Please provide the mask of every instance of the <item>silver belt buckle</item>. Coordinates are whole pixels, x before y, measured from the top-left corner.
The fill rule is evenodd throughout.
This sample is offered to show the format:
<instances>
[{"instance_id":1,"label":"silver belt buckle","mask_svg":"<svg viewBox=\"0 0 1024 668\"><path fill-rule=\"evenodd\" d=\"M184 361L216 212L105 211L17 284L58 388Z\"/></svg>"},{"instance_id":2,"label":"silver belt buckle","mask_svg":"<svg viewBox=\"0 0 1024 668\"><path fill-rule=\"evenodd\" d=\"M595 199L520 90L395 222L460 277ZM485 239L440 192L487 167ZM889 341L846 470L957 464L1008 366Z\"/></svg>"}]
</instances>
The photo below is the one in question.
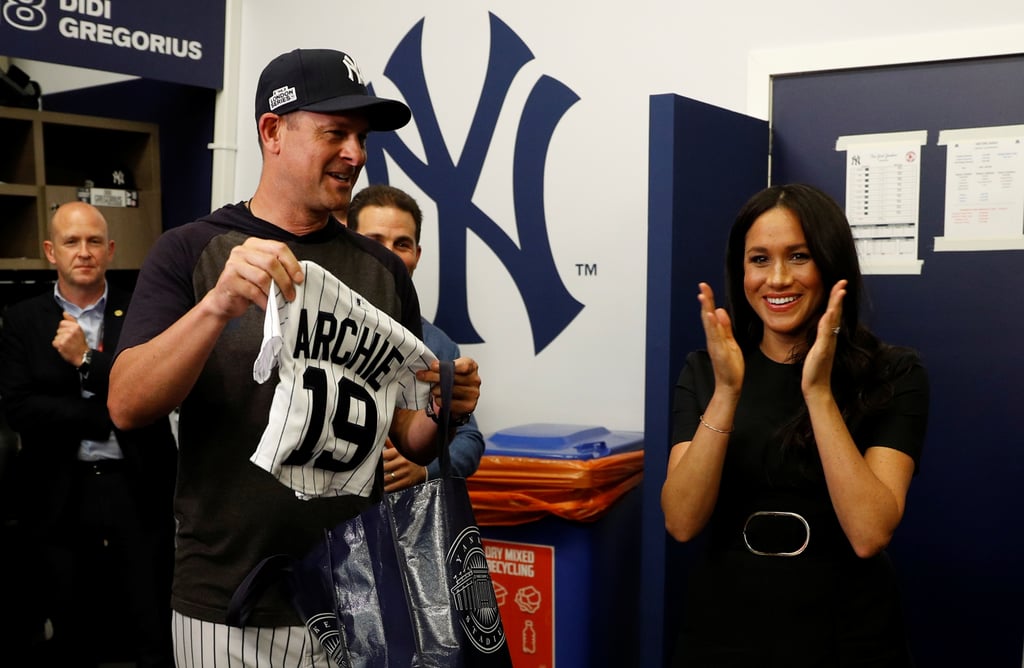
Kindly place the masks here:
<instances>
[{"instance_id":1,"label":"silver belt buckle","mask_svg":"<svg viewBox=\"0 0 1024 668\"><path fill-rule=\"evenodd\" d=\"M743 532L744 542L748 550L753 554L760 556L767 556L790 557L797 556L803 553L806 549L809 543L810 529L808 522L798 513L787 511L758 511L749 515L744 525ZM783 552L767 552L758 550L753 547L749 541L747 533L752 520L760 517L773 518L791 518L799 521L803 526L805 533L805 538L799 548L793 551Z\"/></svg>"}]
</instances>

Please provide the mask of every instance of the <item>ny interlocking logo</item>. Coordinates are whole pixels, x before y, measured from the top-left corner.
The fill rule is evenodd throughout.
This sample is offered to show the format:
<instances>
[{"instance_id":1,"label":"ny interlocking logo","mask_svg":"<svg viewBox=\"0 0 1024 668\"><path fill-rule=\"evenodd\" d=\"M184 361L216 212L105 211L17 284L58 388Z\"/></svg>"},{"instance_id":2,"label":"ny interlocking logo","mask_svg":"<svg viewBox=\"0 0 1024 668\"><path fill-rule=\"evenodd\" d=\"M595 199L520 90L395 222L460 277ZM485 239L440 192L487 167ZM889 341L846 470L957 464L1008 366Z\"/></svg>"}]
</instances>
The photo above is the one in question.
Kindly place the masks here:
<instances>
[{"instance_id":1,"label":"ny interlocking logo","mask_svg":"<svg viewBox=\"0 0 1024 668\"><path fill-rule=\"evenodd\" d=\"M361 73L357 65L350 55L346 54L344 56L344 64L347 70L348 78L352 81L361 84L365 84Z\"/></svg>"},{"instance_id":2,"label":"ny interlocking logo","mask_svg":"<svg viewBox=\"0 0 1024 668\"><path fill-rule=\"evenodd\" d=\"M423 19L413 27L396 48L385 69L385 75L398 87L411 109L423 144L425 161L416 156L395 132L376 135L368 145L367 173L371 183L389 182L385 152L419 188L437 204L439 232L439 299L435 323L459 343L478 343L484 341L470 320L467 295L467 238L470 230L492 250L508 271L524 301L531 328L535 354L541 353L570 323L585 306L572 297L558 274L548 238L544 204L544 172L550 141L560 120L579 97L566 86L548 76L541 76L530 91L519 119L513 152L512 190L518 246L493 219L475 205L472 199L511 83L519 70L535 56L510 28L491 13L489 58L484 82L463 151L456 161L445 144L425 79L422 54Z\"/></svg>"}]
</instances>

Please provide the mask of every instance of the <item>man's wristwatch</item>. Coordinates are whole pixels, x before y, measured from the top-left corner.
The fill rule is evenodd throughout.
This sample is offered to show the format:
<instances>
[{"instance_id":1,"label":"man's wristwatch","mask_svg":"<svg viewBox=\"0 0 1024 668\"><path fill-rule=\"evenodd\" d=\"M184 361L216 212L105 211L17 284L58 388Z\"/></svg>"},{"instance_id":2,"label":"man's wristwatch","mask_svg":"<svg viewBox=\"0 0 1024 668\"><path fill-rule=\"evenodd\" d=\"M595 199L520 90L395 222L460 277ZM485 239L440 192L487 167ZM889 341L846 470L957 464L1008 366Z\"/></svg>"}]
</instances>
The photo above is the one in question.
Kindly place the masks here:
<instances>
[{"instance_id":1,"label":"man's wristwatch","mask_svg":"<svg viewBox=\"0 0 1024 668\"><path fill-rule=\"evenodd\" d=\"M449 419L449 425L453 427L460 427L468 424L472 416L472 412L457 416L453 414L450 414ZM425 411L426 415L436 423L439 423L439 418L434 409L434 401L430 400L427 404Z\"/></svg>"},{"instance_id":2,"label":"man's wristwatch","mask_svg":"<svg viewBox=\"0 0 1024 668\"><path fill-rule=\"evenodd\" d=\"M91 368L93 353L93 349L87 349L83 355L81 363L77 368L78 372L83 376L87 376Z\"/></svg>"}]
</instances>

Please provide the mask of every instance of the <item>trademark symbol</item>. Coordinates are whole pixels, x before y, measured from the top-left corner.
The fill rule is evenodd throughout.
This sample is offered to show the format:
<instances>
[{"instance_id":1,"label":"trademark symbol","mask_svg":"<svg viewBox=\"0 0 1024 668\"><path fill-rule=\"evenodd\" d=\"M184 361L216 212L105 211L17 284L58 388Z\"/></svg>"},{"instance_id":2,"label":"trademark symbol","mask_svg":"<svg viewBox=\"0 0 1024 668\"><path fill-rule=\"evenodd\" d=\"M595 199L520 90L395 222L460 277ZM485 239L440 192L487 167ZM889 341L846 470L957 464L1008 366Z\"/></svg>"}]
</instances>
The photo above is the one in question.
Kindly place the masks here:
<instances>
[{"instance_id":1,"label":"trademark symbol","mask_svg":"<svg viewBox=\"0 0 1024 668\"><path fill-rule=\"evenodd\" d=\"M578 276L597 276L597 264L576 263L576 267Z\"/></svg>"}]
</instances>

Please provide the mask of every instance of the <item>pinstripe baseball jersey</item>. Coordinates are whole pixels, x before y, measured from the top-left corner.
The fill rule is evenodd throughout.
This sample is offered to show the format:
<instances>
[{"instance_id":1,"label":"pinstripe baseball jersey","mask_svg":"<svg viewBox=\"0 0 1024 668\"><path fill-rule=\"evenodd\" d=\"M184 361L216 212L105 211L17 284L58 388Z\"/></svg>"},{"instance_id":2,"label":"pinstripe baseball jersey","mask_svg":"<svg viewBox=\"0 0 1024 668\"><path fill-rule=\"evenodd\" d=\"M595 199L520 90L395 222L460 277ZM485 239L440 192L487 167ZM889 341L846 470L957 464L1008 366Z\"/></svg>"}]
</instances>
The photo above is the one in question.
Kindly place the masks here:
<instances>
[{"instance_id":1,"label":"pinstripe baseball jersey","mask_svg":"<svg viewBox=\"0 0 1024 668\"><path fill-rule=\"evenodd\" d=\"M395 408L423 409L429 396L429 384L418 381L414 372L429 367L436 358L415 335L316 263L303 260L304 282L296 287L296 298L285 302L276 284L268 300L261 349L254 364L253 377L259 383L267 382L276 363L279 375L267 425L251 461L275 476L302 498L345 495L370 496Z\"/></svg>"}]
</instances>

